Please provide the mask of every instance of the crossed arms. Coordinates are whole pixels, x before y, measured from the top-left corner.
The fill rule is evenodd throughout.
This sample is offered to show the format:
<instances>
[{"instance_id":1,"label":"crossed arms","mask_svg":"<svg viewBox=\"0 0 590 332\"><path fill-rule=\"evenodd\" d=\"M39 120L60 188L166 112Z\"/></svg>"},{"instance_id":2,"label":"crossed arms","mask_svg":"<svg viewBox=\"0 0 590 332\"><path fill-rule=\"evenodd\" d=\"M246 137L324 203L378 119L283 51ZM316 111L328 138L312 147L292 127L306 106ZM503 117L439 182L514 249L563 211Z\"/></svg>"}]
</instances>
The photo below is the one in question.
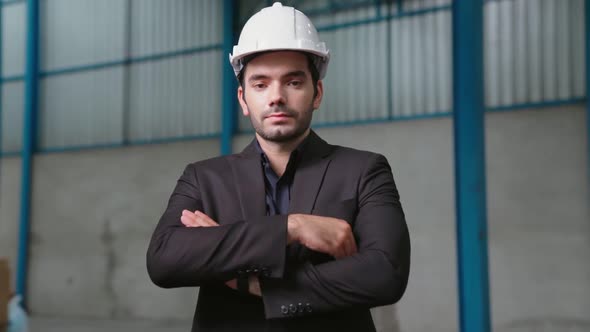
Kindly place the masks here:
<instances>
[{"instance_id":1,"label":"crossed arms","mask_svg":"<svg viewBox=\"0 0 590 332\"><path fill-rule=\"evenodd\" d=\"M248 266L259 266L268 271L264 278L250 277L250 293L263 297L267 319L284 317L280 307L286 303L312 303L315 312L325 312L354 307L369 307L394 303L402 296L408 280L410 246L407 228L390 168L385 158L374 154L368 161L359 183L358 194L358 212L352 227L345 221L335 218L300 214L259 217L230 223L216 221L203 213L201 194L194 168L189 165L179 180L166 209L154 233L147 254L148 271L154 283L162 287L198 286L223 282L235 289L236 272ZM286 245L296 242L314 251L334 256L336 260L314 265L307 263L286 270Z\"/></svg>"}]
</instances>

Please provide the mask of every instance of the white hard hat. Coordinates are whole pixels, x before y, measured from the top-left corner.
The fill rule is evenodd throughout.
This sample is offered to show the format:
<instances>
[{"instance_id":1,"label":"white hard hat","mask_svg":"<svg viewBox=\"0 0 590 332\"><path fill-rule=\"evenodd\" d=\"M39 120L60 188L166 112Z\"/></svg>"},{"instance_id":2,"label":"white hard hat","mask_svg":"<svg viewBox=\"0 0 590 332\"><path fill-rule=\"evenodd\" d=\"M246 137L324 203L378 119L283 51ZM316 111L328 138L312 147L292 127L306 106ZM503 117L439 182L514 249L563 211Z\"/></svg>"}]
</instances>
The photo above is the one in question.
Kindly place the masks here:
<instances>
[{"instance_id":1,"label":"white hard hat","mask_svg":"<svg viewBox=\"0 0 590 332\"><path fill-rule=\"evenodd\" d=\"M246 56L256 53L277 50L294 50L314 54L314 64L318 70L320 80L325 77L329 60L329 51L324 43L319 40L317 31L309 18L301 12L292 7L283 6L280 2L276 2L270 7L264 8L250 18L243 27L238 43L233 48L233 53L228 56L236 76L240 73L244 65L242 61Z\"/></svg>"}]
</instances>

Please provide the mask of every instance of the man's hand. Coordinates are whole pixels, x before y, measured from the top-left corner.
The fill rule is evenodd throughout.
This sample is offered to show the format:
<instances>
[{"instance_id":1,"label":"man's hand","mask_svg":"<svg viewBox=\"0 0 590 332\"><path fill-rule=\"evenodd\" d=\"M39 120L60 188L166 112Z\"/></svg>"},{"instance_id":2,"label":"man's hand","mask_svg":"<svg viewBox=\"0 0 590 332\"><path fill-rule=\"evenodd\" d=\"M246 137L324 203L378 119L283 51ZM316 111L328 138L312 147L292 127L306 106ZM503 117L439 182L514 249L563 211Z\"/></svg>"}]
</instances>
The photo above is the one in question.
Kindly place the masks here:
<instances>
[{"instance_id":1,"label":"man's hand","mask_svg":"<svg viewBox=\"0 0 590 332\"><path fill-rule=\"evenodd\" d=\"M219 226L219 224L202 212L197 210L193 212L187 210L183 210L181 218L181 223L187 227L214 227ZM249 292L254 295L261 296L261 291L259 281L256 276L249 276ZM229 287L237 291L237 279L232 279L224 283Z\"/></svg>"},{"instance_id":2,"label":"man's hand","mask_svg":"<svg viewBox=\"0 0 590 332\"><path fill-rule=\"evenodd\" d=\"M200 211L197 210L193 212L187 210L183 210L181 218L181 222L187 227L206 227L219 226L218 223L213 220L208 216Z\"/></svg>"},{"instance_id":3,"label":"man's hand","mask_svg":"<svg viewBox=\"0 0 590 332\"><path fill-rule=\"evenodd\" d=\"M336 258L346 257L357 253L357 246L350 225L344 220L334 218L303 214L292 214L288 216L288 242L290 243L295 241L300 243L309 249L328 254Z\"/></svg>"},{"instance_id":4,"label":"man's hand","mask_svg":"<svg viewBox=\"0 0 590 332\"><path fill-rule=\"evenodd\" d=\"M256 296L261 296L261 290L259 281L258 277L254 275L250 275L248 278L248 284L249 282L248 291L249 293ZM229 287L235 290L239 290L237 288L237 279L233 279L228 281L225 284Z\"/></svg>"}]
</instances>

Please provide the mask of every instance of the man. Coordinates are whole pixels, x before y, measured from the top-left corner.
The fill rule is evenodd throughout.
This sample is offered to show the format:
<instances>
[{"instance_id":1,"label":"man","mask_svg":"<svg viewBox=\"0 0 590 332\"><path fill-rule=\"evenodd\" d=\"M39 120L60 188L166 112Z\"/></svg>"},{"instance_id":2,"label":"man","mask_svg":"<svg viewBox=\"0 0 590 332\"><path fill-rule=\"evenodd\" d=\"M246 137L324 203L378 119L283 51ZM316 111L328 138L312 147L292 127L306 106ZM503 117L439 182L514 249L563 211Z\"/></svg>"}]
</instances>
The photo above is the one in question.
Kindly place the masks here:
<instances>
[{"instance_id":1,"label":"man","mask_svg":"<svg viewBox=\"0 0 590 332\"><path fill-rule=\"evenodd\" d=\"M197 162L186 167L154 232L147 254L148 271L154 283L162 287L200 286L200 291L192 331L315 331L375 331L369 308L394 303L400 299L406 288L409 271L410 244L406 223L390 168L385 158L378 154L330 145L317 136L310 128L313 111L320 106L324 91L321 79L325 76L329 55L310 20L298 10L276 3L256 14L247 22L230 58L240 84L237 95L244 115L249 117L255 130L255 139L241 153Z\"/></svg>"}]
</instances>

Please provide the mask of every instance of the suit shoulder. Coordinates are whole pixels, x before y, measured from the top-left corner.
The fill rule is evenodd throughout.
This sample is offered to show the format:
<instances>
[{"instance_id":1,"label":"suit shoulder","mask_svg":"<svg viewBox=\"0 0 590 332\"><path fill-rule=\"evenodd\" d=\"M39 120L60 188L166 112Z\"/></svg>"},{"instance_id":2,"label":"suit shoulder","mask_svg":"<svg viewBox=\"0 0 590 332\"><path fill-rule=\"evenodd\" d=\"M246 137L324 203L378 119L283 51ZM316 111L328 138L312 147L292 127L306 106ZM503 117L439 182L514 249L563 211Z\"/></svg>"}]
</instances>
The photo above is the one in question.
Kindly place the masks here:
<instances>
[{"instance_id":1,"label":"suit shoulder","mask_svg":"<svg viewBox=\"0 0 590 332\"><path fill-rule=\"evenodd\" d=\"M219 170L224 168L229 165L229 161L236 158L237 154L230 155L224 156L219 156L201 160L191 163L186 167L191 167L198 170Z\"/></svg>"},{"instance_id":2,"label":"suit shoulder","mask_svg":"<svg viewBox=\"0 0 590 332\"><path fill-rule=\"evenodd\" d=\"M364 163L368 160L380 159L381 158L386 159L382 154L370 151L364 150L355 149L355 148L333 145L333 149L332 154L333 158L341 158L348 159L357 160Z\"/></svg>"}]
</instances>

